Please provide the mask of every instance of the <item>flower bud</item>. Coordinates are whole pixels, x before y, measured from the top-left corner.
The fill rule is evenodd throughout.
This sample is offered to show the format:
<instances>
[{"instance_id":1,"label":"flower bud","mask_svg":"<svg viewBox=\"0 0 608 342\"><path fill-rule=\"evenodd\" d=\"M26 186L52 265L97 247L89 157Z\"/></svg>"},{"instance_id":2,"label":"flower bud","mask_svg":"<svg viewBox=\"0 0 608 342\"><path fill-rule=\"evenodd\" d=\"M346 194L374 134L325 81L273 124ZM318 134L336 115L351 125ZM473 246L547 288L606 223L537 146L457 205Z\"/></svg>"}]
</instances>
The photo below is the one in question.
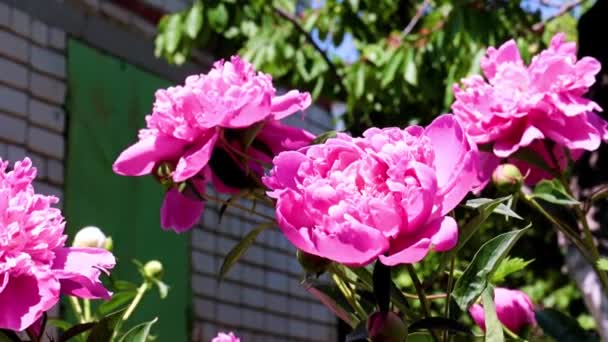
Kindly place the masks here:
<instances>
[{"instance_id":1,"label":"flower bud","mask_svg":"<svg viewBox=\"0 0 608 342\"><path fill-rule=\"evenodd\" d=\"M113 247L113 241L112 237L108 236L105 241L103 248L109 251L112 251Z\"/></svg>"},{"instance_id":2,"label":"flower bud","mask_svg":"<svg viewBox=\"0 0 608 342\"><path fill-rule=\"evenodd\" d=\"M368 334L371 342L406 342L407 340L408 330L406 325L399 316L392 312L388 312L384 313L380 312L375 312L368 318L367 326Z\"/></svg>"},{"instance_id":3,"label":"flower bud","mask_svg":"<svg viewBox=\"0 0 608 342\"><path fill-rule=\"evenodd\" d=\"M506 193L513 193L519 190L523 183L523 177L519 169L515 165L511 164L502 164L497 167L494 171L492 175L492 180L497 189L501 192Z\"/></svg>"},{"instance_id":4,"label":"flower bud","mask_svg":"<svg viewBox=\"0 0 608 342\"><path fill-rule=\"evenodd\" d=\"M103 232L99 228L92 226L88 226L79 230L74 239L72 245L74 247L86 247L101 248L105 248L107 238Z\"/></svg>"},{"instance_id":5,"label":"flower bud","mask_svg":"<svg viewBox=\"0 0 608 342\"><path fill-rule=\"evenodd\" d=\"M163 266L161 262L157 260L151 260L146 263L143 268L145 276L149 278L155 279L159 279L162 277L163 271Z\"/></svg>"},{"instance_id":6,"label":"flower bud","mask_svg":"<svg viewBox=\"0 0 608 342\"><path fill-rule=\"evenodd\" d=\"M307 274L316 274L318 275L324 273L331 262L330 260L311 254L304 252L300 250L297 250L297 259L300 264Z\"/></svg>"}]
</instances>

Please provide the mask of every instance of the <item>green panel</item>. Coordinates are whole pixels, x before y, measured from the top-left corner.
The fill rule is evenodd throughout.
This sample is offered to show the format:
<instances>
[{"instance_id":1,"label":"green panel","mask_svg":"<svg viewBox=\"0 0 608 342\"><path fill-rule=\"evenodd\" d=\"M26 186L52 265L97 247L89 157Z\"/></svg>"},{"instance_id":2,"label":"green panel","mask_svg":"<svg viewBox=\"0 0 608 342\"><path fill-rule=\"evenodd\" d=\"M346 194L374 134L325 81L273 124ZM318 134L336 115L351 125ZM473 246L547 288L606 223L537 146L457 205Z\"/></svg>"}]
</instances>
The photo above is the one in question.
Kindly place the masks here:
<instances>
[{"instance_id":1,"label":"green panel","mask_svg":"<svg viewBox=\"0 0 608 342\"><path fill-rule=\"evenodd\" d=\"M189 235L163 231L160 227L159 210L163 196L161 187L153 177L123 177L112 173L112 163L121 151L136 140L138 129L144 126L144 116L151 111L155 89L168 87L168 82L140 69L91 48L75 40L70 40L68 46L69 94L67 104L69 115L67 174L64 206L68 224L68 231L72 234L85 225L96 225L114 238L114 252L118 260L118 267L112 272L117 278L139 282L139 277L132 262L134 258L144 261L157 258L165 265L165 281L172 287L166 300L160 300L156 291L148 293L132 322L147 320L159 315L160 320L155 329L160 341L187 341L187 320L190 297L189 274Z\"/></svg>"}]
</instances>

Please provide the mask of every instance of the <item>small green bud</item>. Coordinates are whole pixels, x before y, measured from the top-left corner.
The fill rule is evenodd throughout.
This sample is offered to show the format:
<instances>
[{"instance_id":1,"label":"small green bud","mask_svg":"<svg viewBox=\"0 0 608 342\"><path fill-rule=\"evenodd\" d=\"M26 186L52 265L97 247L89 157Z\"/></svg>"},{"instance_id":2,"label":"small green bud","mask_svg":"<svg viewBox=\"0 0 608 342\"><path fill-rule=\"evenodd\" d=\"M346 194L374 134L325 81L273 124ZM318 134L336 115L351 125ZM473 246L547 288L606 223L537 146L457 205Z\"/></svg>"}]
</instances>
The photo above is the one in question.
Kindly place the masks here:
<instances>
[{"instance_id":1,"label":"small green bud","mask_svg":"<svg viewBox=\"0 0 608 342\"><path fill-rule=\"evenodd\" d=\"M384 313L380 312L375 312L368 318L367 325L368 334L371 342L407 342L408 329L406 325L399 316L392 312L388 312Z\"/></svg>"},{"instance_id":2,"label":"small green bud","mask_svg":"<svg viewBox=\"0 0 608 342\"><path fill-rule=\"evenodd\" d=\"M152 260L147 262L144 266L143 270L146 277L154 279L160 279L162 278L163 270L163 266L161 262L157 260Z\"/></svg>"},{"instance_id":3,"label":"small green bud","mask_svg":"<svg viewBox=\"0 0 608 342\"><path fill-rule=\"evenodd\" d=\"M497 167L494 171L492 175L492 180L497 189L501 192L506 193L514 193L518 191L521 187L523 183L523 177L519 169L515 165L511 164L502 164Z\"/></svg>"},{"instance_id":4,"label":"small green bud","mask_svg":"<svg viewBox=\"0 0 608 342\"><path fill-rule=\"evenodd\" d=\"M105 241L103 248L109 251L112 251L113 247L113 241L112 237L108 236Z\"/></svg>"},{"instance_id":5,"label":"small green bud","mask_svg":"<svg viewBox=\"0 0 608 342\"><path fill-rule=\"evenodd\" d=\"M331 262L330 260L311 254L304 252L300 250L297 250L297 259L300 264L307 274L314 274L318 275L324 273Z\"/></svg>"}]
</instances>

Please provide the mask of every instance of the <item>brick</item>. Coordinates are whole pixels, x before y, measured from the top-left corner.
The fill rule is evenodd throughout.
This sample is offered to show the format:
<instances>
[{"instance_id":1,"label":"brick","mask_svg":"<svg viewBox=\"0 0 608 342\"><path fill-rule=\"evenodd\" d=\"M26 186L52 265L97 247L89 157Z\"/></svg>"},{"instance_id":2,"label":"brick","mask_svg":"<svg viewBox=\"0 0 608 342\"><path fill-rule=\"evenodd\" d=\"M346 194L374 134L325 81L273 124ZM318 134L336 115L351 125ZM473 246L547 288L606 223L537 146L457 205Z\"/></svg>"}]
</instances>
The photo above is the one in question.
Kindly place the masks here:
<instances>
[{"instance_id":1,"label":"brick","mask_svg":"<svg viewBox=\"0 0 608 342\"><path fill-rule=\"evenodd\" d=\"M260 308L264 307L265 299L264 292L258 289L246 287L243 287L241 291L242 291L242 302L247 305Z\"/></svg>"},{"instance_id":2,"label":"brick","mask_svg":"<svg viewBox=\"0 0 608 342\"><path fill-rule=\"evenodd\" d=\"M34 99L29 99L29 121L43 127L48 128L57 132L64 132L65 129L66 115L64 111L61 107L48 104Z\"/></svg>"},{"instance_id":3,"label":"brick","mask_svg":"<svg viewBox=\"0 0 608 342\"><path fill-rule=\"evenodd\" d=\"M63 184L64 182L64 166L62 162L53 159L49 159L47 163L47 178L52 182L58 184Z\"/></svg>"},{"instance_id":4,"label":"brick","mask_svg":"<svg viewBox=\"0 0 608 342\"><path fill-rule=\"evenodd\" d=\"M257 264L263 265L264 263L264 253L263 249L256 245L253 245L246 251L243 257L244 259Z\"/></svg>"},{"instance_id":5,"label":"brick","mask_svg":"<svg viewBox=\"0 0 608 342\"><path fill-rule=\"evenodd\" d=\"M271 314L266 314L264 318L264 330L275 333L284 334L288 334L288 320L282 316Z\"/></svg>"},{"instance_id":6,"label":"brick","mask_svg":"<svg viewBox=\"0 0 608 342\"><path fill-rule=\"evenodd\" d=\"M272 311L283 313L288 313L287 297L279 295L268 292L264 292L264 298L265 306L267 310Z\"/></svg>"},{"instance_id":7,"label":"brick","mask_svg":"<svg viewBox=\"0 0 608 342\"><path fill-rule=\"evenodd\" d=\"M218 270L218 259L214 256L209 255L194 251L192 255L194 269L199 272L210 274L215 274Z\"/></svg>"},{"instance_id":8,"label":"brick","mask_svg":"<svg viewBox=\"0 0 608 342\"><path fill-rule=\"evenodd\" d=\"M34 181L33 185L35 189L36 192L41 194L53 196L59 198L60 202L60 203L54 205L54 207L59 207L60 209L63 196L63 192L61 188L37 181Z\"/></svg>"},{"instance_id":9,"label":"brick","mask_svg":"<svg viewBox=\"0 0 608 342\"><path fill-rule=\"evenodd\" d=\"M331 330L335 330L335 327L315 324L310 324L310 329L309 327L310 334L310 338L315 341L331 341L334 334ZM333 340L337 340L334 337Z\"/></svg>"},{"instance_id":10,"label":"brick","mask_svg":"<svg viewBox=\"0 0 608 342\"><path fill-rule=\"evenodd\" d=\"M7 159L12 162L22 160L27 156L27 152L26 149L20 146L12 145L8 145L7 150Z\"/></svg>"},{"instance_id":11,"label":"brick","mask_svg":"<svg viewBox=\"0 0 608 342\"><path fill-rule=\"evenodd\" d=\"M28 129L27 145L29 149L47 156L53 157L60 160L63 160L65 152L64 148L65 142L64 138L62 135L32 126Z\"/></svg>"},{"instance_id":12,"label":"brick","mask_svg":"<svg viewBox=\"0 0 608 342\"><path fill-rule=\"evenodd\" d=\"M187 8L189 5L187 1L179 0L165 0L165 2L164 9L169 12L178 12L183 10Z\"/></svg>"},{"instance_id":13,"label":"brick","mask_svg":"<svg viewBox=\"0 0 608 342\"><path fill-rule=\"evenodd\" d=\"M157 31L157 27L146 20L140 17L134 16L132 18L132 23L135 28L136 28L146 36L148 37L152 37L156 35Z\"/></svg>"},{"instance_id":14,"label":"brick","mask_svg":"<svg viewBox=\"0 0 608 342\"><path fill-rule=\"evenodd\" d=\"M305 321L290 320L289 323L289 334L296 337L305 339L309 337L308 334L308 326Z\"/></svg>"},{"instance_id":15,"label":"brick","mask_svg":"<svg viewBox=\"0 0 608 342\"><path fill-rule=\"evenodd\" d=\"M8 145L5 143L0 142L0 159L7 160L8 158Z\"/></svg>"},{"instance_id":16,"label":"brick","mask_svg":"<svg viewBox=\"0 0 608 342\"><path fill-rule=\"evenodd\" d=\"M10 32L6 31L0 29L0 54L22 62L27 63L28 59L28 55L29 43L24 39Z\"/></svg>"},{"instance_id":17,"label":"brick","mask_svg":"<svg viewBox=\"0 0 608 342\"><path fill-rule=\"evenodd\" d=\"M288 305L289 311L292 315L296 315L301 317L306 318L310 317L311 312L310 309L310 304L308 301L302 300L295 298L289 298L288 301Z\"/></svg>"},{"instance_id":18,"label":"brick","mask_svg":"<svg viewBox=\"0 0 608 342\"><path fill-rule=\"evenodd\" d=\"M10 25L11 29L15 32L23 36L28 37L30 36L30 16L26 13L14 8L13 8Z\"/></svg>"},{"instance_id":19,"label":"brick","mask_svg":"<svg viewBox=\"0 0 608 342\"><path fill-rule=\"evenodd\" d=\"M249 328L260 329L264 324L264 316L260 312L252 310L245 308L241 308L241 320L243 326Z\"/></svg>"},{"instance_id":20,"label":"brick","mask_svg":"<svg viewBox=\"0 0 608 342\"><path fill-rule=\"evenodd\" d=\"M62 50L65 49L66 45L66 35L65 31L62 30L57 28L51 27L49 30L49 45L54 48Z\"/></svg>"},{"instance_id":21,"label":"brick","mask_svg":"<svg viewBox=\"0 0 608 342\"><path fill-rule=\"evenodd\" d=\"M264 286L265 279L264 270L260 268L248 266L243 266L243 270L244 269L242 273L243 277L243 281L248 284L252 284L260 286Z\"/></svg>"},{"instance_id":22,"label":"brick","mask_svg":"<svg viewBox=\"0 0 608 342\"><path fill-rule=\"evenodd\" d=\"M65 98L66 90L66 86L63 82L55 80L43 75L39 74L35 72L32 72L29 86L32 93L36 96L56 104L63 104Z\"/></svg>"},{"instance_id":23,"label":"brick","mask_svg":"<svg viewBox=\"0 0 608 342\"><path fill-rule=\"evenodd\" d=\"M241 301L241 288L237 285L233 283L224 281L219 284L218 293L218 298L224 301L239 304Z\"/></svg>"},{"instance_id":24,"label":"brick","mask_svg":"<svg viewBox=\"0 0 608 342\"><path fill-rule=\"evenodd\" d=\"M8 5L1 3L0 4L0 26L2 27L6 27L8 28L10 24L10 9Z\"/></svg>"},{"instance_id":25,"label":"brick","mask_svg":"<svg viewBox=\"0 0 608 342\"><path fill-rule=\"evenodd\" d=\"M124 24L128 24L130 20L130 16L129 12L122 8L109 2L102 2L100 8L101 12L114 19Z\"/></svg>"},{"instance_id":26,"label":"brick","mask_svg":"<svg viewBox=\"0 0 608 342\"><path fill-rule=\"evenodd\" d=\"M31 25L31 37L33 41L45 47L48 43L48 26L44 23L38 20L32 20Z\"/></svg>"},{"instance_id":27,"label":"brick","mask_svg":"<svg viewBox=\"0 0 608 342\"><path fill-rule=\"evenodd\" d=\"M27 111L27 95L24 93L15 89L0 85L0 109L20 116L25 116Z\"/></svg>"},{"instance_id":28,"label":"brick","mask_svg":"<svg viewBox=\"0 0 608 342\"><path fill-rule=\"evenodd\" d=\"M287 293L289 289L288 280L288 276L284 274L276 272L268 271L265 275L265 286L271 289Z\"/></svg>"},{"instance_id":29,"label":"brick","mask_svg":"<svg viewBox=\"0 0 608 342\"><path fill-rule=\"evenodd\" d=\"M29 153L28 156L32 161L33 166L37 168L37 174L36 179L40 181L41 180L45 180L47 176L47 163L45 158L39 155L31 153Z\"/></svg>"},{"instance_id":30,"label":"brick","mask_svg":"<svg viewBox=\"0 0 608 342\"><path fill-rule=\"evenodd\" d=\"M18 88L22 89L26 89L27 87L28 78L27 77L28 73L27 69L23 66L6 59L0 57L0 80L5 83Z\"/></svg>"},{"instance_id":31,"label":"brick","mask_svg":"<svg viewBox=\"0 0 608 342\"><path fill-rule=\"evenodd\" d=\"M217 236L216 248L217 252L221 254L222 255L226 255L231 250L232 250L237 243L237 241L224 237Z\"/></svg>"},{"instance_id":32,"label":"brick","mask_svg":"<svg viewBox=\"0 0 608 342\"><path fill-rule=\"evenodd\" d=\"M200 299L196 298L194 302L195 313L198 317L209 320L214 320L216 316L216 303L212 301L204 299Z\"/></svg>"},{"instance_id":33,"label":"brick","mask_svg":"<svg viewBox=\"0 0 608 342\"><path fill-rule=\"evenodd\" d=\"M235 325L237 326L241 324L241 310L239 307L227 304L219 303L217 304L216 317L217 321L231 325Z\"/></svg>"},{"instance_id":34,"label":"brick","mask_svg":"<svg viewBox=\"0 0 608 342\"><path fill-rule=\"evenodd\" d=\"M267 265L271 265L275 268L281 269L282 270L289 271L288 266L288 259L289 257L284 254L270 250L269 248L264 251L265 263ZM290 257L295 259L295 255Z\"/></svg>"},{"instance_id":35,"label":"brick","mask_svg":"<svg viewBox=\"0 0 608 342\"><path fill-rule=\"evenodd\" d=\"M208 276L200 275L193 275L193 291L198 294L210 297L216 297L218 290L218 283L216 279Z\"/></svg>"},{"instance_id":36,"label":"brick","mask_svg":"<svg viewBox=\"0 0 608 342\"><path fill-rule=\"evenodd\" d=\"M215 252L216 248L216 235L212 233L206 232L200 229L194 229L192 235L192 244L197 248L211 253Z\"/></svg>"},{"instance_id":37,"label":"brick","mask_svg":"<svg viewBox=\"0 0 608 342\"><path fill-rule=\"evenodd\" d=\"M21 144L25 142L27 126L27 122L21 118L16 117L8 114L0 113L0 139L10 142L15 143Z\"/></svg>"},{"instance_id":38,"label":"brick","mask_svg":"<svg viewBox=\"0 0 608 342\"><path fill-rule=\"evenodd\" d=\"M160 8L162 8L164 4L164 0L145 0L143 1L152 6L154 6Z\"/></svg>"},{"instance_id":39,"label":"brick","mask_svg":"<svg viewBox=\"0 0 608 342\"><path fill-rule=\"evenodd\" d=\"M47 73L60 78L66 78L66 60L64 56L60 54L47 49L36 46L32 46L30 58L30 62L33 68L40 71Z\"/></svg>"}]
</instances>

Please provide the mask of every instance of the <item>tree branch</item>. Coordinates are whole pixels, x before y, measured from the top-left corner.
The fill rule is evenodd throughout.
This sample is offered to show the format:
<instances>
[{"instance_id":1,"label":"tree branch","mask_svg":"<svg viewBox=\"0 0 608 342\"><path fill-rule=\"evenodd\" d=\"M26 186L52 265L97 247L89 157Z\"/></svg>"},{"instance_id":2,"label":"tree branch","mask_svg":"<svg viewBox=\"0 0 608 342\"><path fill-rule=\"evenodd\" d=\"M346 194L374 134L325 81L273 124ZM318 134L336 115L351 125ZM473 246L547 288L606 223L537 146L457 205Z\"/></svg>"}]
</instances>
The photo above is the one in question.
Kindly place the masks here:
<instances>
[{"instance_id":1,"label":"tree branch","mask_svg":"<svg viewBox=\"0 0 608 342\"><path fill-rule=\"evenodd\" d=\"M422 16L424 12L430 3L430 0L424 0L420 7L419 7L417 12L404 29L401 34L402 39L410 33L413 29Z\"/></svg>"},{"instance_id":2,"label":"tree branch","mask_svg":"<svg viewBox=\"0 0 608 342\"><path fill-rule=\"evenodd\" d=\"M274 6L273 7L274 12L284 19L290 22L298 32L300 32L306 39L322 57L328 66L330 72L337 80L339 85L344 92L346 92L346 87L343 82L342 78L339 74L336 66L329 58L327 54L318 44L312 37L300 24L297 18L293 15L278 7Z\"/></svg>"},{"instance_id":3,"label":"tree branch","mask_svg":"<svg viewBox=\"0 0 608 342\"><path fill-rule=\"evenodd\" d=\"M533 31L539 31L543 29L546 25L546 24L555 19L567 13L587 0L574 0L567 4L563 5L559 11L552 15L544 19L544 20L533 25L532 28Z\"/></svg>"}]
</instances>

